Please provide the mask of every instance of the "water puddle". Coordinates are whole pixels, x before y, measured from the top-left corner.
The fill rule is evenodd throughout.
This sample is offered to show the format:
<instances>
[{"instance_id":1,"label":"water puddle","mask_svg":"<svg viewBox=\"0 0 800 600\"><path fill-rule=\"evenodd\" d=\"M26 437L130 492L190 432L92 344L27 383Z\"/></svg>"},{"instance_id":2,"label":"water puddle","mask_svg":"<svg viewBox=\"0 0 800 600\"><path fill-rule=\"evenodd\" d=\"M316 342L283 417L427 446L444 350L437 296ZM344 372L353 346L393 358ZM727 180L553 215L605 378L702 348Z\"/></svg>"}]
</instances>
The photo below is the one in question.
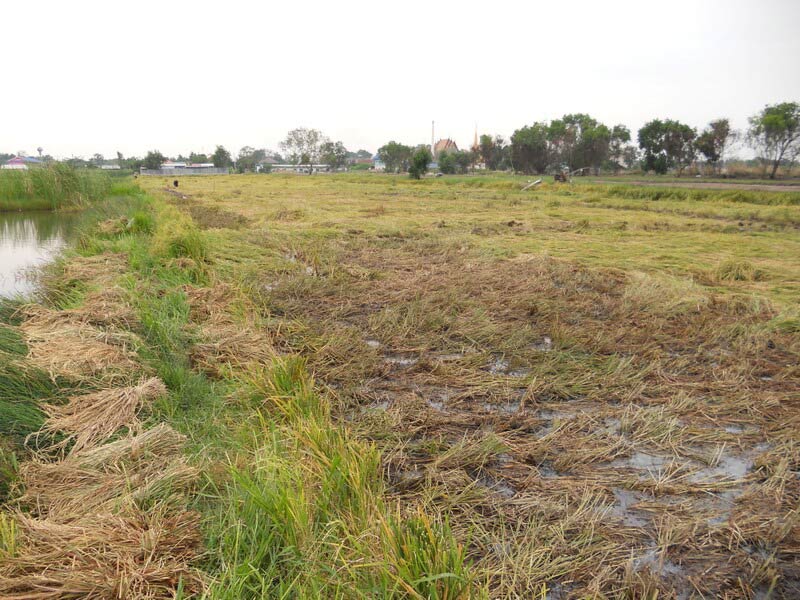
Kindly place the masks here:
<instances>
[{"instance_id":1,"label":"water puddle","mask_svg":"<svg viewBox=\"0 0 800 600\"><path fill-rule=\"evenodd\" d=\"M531 344L531 349L542 352L547 352L552 351L553 347L553 343L551 338L547 336L544 336L541 341Z\"/></svg>"},{"instance_id":2,"label":"water puddle","mask_svg":"<svg viewBox=\"0 0 800 600\"><path fill-rule=\"evenodd\" d=\"M647 568L654 574L662 576L680 576L684 574L684 569L679 565L662 557L659 553L657 549L650 549L640 556L633 559L633 568L637 571Z\"/></svg>"},{"instance_id":3,"label":"water puddle","mask_svg":"<svg viewBox=\"0 0 800 600\"><path fill-rule=\"evenodd\" d=\"M748 473L753 465L753 461L750 457L743 456L723 455L715 466L702 469L692 475L691 480L694 483L724 479L742 480Z\"/></svg>"},{"instance_id":4,"label":"water puddle","mask_svg":"<svg viewBox=\"0 0 800 600\"><path fill-rule=\"evenodd\" d=\"M485 475L476 478L477 484L488 489L504 498L509 499L513 497L516 493L515 488L503 480Z\"/></svg>"},{"instance_id":5,"label":"water puddle","mask_svg":"<svg viewBox=\"0 0 800 600\"><path fill-rule=\"evenodd\" d=\"M493 358L490 362L488 366L488 371L491 373L496 375L501 374L506 374L509 367L509 363L503 356L498 356Z\"/></svg>"},{"instance_id":6,"label":"water puddle","mask_svg":"<svg viewBox=\"0 0 800 600\"><path fill-rule=\"evenodd\" d=\"M613 488L612 491L615 501L609 510L610 514L622 521L622 523L630 527L639 528L646 527L649 523L649 519L641 514L641 512L634 507L642 500L643 494L622 488Z\"/></svg>"},{"instance_id":7,"label":"water puddle","mask_svg":"<svg viewBox=\"0 0 800 600\"><path fill-rule=\"evenodd\" d=\"M452 362L461 360L465 357L465 353L446 353L444 354L440 354L436 356L436 359L443 362Z\"/></svg>"},{"instance_id":8,"label":"water puddle","mask_svg":"<svg viewBox=\"0 0 800 600\"><path fill-rule=\"evenodd\" d=\"M365 342L368 347L375 349L380 348L381 344L378 340L372 339L366 339Z\"/></svg>"},{"instance_id":9,"label":"water puddle","mask_svg":"<svg viewBox=\"0 0 800 600\"><path fill-rule=\"evenodd\" d=\"M75 213L40 211L38 212L12 212L0 213L0 296L10 297L27 295L36 290L37 281L35 269L56 258L70 242L73 236L78 217Z\"/></svg>"},{"instance_id":10,"label":"water puddle","mask_svg":"<svg viewBox=\"0 0 800 600\"><path fill-rule=\"evenodd\" d=\"M411 366L415 364L419 361L418 357L410 355L398 354L388 354L384 356L384 362L394 365L404 367Z\"/></svg>"},{"instance_id":11,"label":"water puddle","mask_svg":"<svg viewBox=\"0 0 800 600\"><path fill-rule=\"evenodd\" d=\"M483 409L489 412L498 412L506 414L511 414L519 412L521 404L517 401L510 401L512 402L500 403L483 403Z\"/></svg>"}]
</instances>

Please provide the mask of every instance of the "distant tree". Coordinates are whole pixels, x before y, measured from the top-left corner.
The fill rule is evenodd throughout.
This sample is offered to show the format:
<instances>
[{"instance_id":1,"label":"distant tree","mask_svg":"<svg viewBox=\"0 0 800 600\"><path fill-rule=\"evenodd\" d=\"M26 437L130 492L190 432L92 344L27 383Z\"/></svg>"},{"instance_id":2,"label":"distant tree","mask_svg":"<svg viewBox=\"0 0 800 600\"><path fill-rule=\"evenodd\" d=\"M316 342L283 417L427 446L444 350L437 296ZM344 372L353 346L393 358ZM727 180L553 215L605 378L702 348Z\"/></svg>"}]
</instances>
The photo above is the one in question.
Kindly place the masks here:
<instances>
[{"instance_id":1,"label":"distant tree","mask_svg":"<svg viewBox=\"0 0 800 600\"><path fill-rule=\"evenodd\" d=\"M695 144L698 152L704 156L708 164L711 166L712 172L717 172L719 163L723 158L726 149L730 142L734 140L736 136L735 132L731 130L728 119L719 119L709 123L709 125L697 138Z\"/></svg>"},{"instance_id":2,"label":"distant tree","mask_svg":"<svg viewBox=\"0 0 800 600\"><path fill-rule=\"evenodd\" d=\"M372 153L366 150L362 149L360 149L355 153L355 157L358 159L371 159L372 157Z\"/></svg>"},{"instance_id":3,"label":"distant tree","mask_svg":"<svg viewBox=\"0 0 800 600\"><path fill-rule=\"evenodd\" d=\"M611 128L608 153L611 167L616 174L624 164L624 153L629 146L627 146L631 139L630 131L625 125L619 124Z\"/></svg>"},{"instance_id":4,"label":"distant tree","mask_svg":"<svg viewBox=\"0 0 800 600\"><path fill-rule=\"evenodd\" d=\"M37 150L39 157L42 158L43 150L43 148L42 147L38 147Z\"/></svg>"},{"instance_id":5,"label":"distant tree","mask_svg":"<svg viewBox=\"0 0 800 600\"><path fill-rule=\"evenodd\" d=\"M309 174L313 171L313 164L319 162L320 150L321 144L329 140L318 130L306 128L297 128L288 132L286 138L280 144L282 151L286 154L287 158L292 164L301 165L308 165Z\"/></svg>"},{"instance_id":6,"label":"distant tree","mask_svg":"<svg viewBox=\"0 0 800 600\"><path fill-rule=\"evenodd\" d=\"M452 154L456 163L457 171L461 173L468 173L469 169L474 165L477 160L477 154L472 151L458 151Z\"/></svg>"},{"instance_id":7,"label":"distant tree","mask_svg":"<svg viewBox=\"0 0 800 600\"><path fill-rule=\"evenodd\" d=\"M0 153L0 163L4 163L14 157L14 155L13 154L5 153Z\"/></svg>"},{"instance_id":8,"label":"distant tree","mask_svg":"<svg viewBox=\"0 0 800 600\"><path fill-rule=\"evenodd\" d=\"M229 151L225 149L222 145L217 145L214 153L211 158L213 163L216 168L229 168L233 165L233 161Z\"/></svg>"},{"instance_id":9,"label":"distant tree","mask_svg":"<svg viewBox=\"0 0 800 600\"><path fill-rule=\"evenodd\" d=\"M566 115L551 122L547 129L550 156L552 161L558 163L566 165L572 170L590 168L597 172L608 157L611 131L608 127L590 116L582 113L575 113Z\"/></svg>"},{"instance_id":10,"label":"distant tree","mask_svg":"<svg viewBox=\"0 0 800 600\"><path fill-rule=\"evenodd\" d=\"M155 150L156 151L149 151L143 160L142 164L145 169L153 170L160 169L162 164L165 162L165 158L159 151Z\"/></svg>"},{"instance_id":11,"label":"distant tree","mask_svg":"<svg viewBox=\"0 0 800 600\"><path fill-rule=\"evenodd\" d=\"M378 155L384 163L387 172L398 172L407 170L410 162L413 151L411 147L398 143L394 141L390 141L378 150Z\"/></svg>"},{"instance_id":12,"label":"distant tree","mask_svg":"<svg viewBox=\"0 0 800 600\"><path fill-rule=\"evenodd\" d=\"M125 160L125 167L134 171L134 172L138 172L142 168L144 164L144 159L137 157L130 157Z\"/></svg>"},{"instance_id":13,"label":"distant tree","mask_svg":"<svg viewBox=\"0 0 800 600\"><path fill-rule=\"evenodd\" d=\"M489 135L484 134L480 136L478 150L480 157L488 170L497 170L500 166L506 153L506 141L502 136L497 135L493 138Z\"/></svg>"},{"instance_id":14,"label":"distant tree","mask_svg":"<svg viewBox=\"0 0 800 600\"><path fill-rule=\"evenodd\" d=\"M411 158L411 163L409 169L409 174L412 179L420 179L427 172L429 163L432 161L432 156L430 151L426 145L422 147L418 148Z\"/></svg>"},{"instance_id":15,"label":"distant tree","mask_svg":"<svg viewBox=\"0 0 800 600\"><path fill-rule=\"evenodd\" d=\"M125 161L122 153L118 151L116 152L117 158L117 163L121 169L125 167Z\"/></svg>"},{"instance_id":16,"label":"distant tree","mask_svg":"<svg viewBox=\"0 0 800 600\"><path fill-rule=\"evenodd\" d=\"M635 146L631 145L626 145L622 152L622 165L627 169L631 169L639 162L640 158L639 151Z\"/></svg>"},{"instance_id":17,"label":"distant tree","mask_svg":"<svg viewBox=\"0 0 800 600\"><path fill-rule=\"evenodd\" d=\"M321 143L320 150L321 162L327 164L334 170L343 167L347 164L348 152L347 150L341 141L333 142L329 140Z\"/></svg>"},{"instance_id":18,"label":"distant tree","mask_svg":"<svg viewBox=\"0 0 800 600\"><path fill-rule=\"evenodd\" d=\"M455 156L455 153L449 152L441 152L438 159L438 167L440 172L444 174L454 174L458 167Z\"/></svg>"},{"instance_id":19,"label":"distant tree","mask_svg":"<svg viewBox=\"0 0 800 600\"><path fill-rule=\"evenodd\" d=\"M189 162L193 164L198 164L207 163L211 162L206 154L191 152L189 156Z\"/></svg>"},{"instance_id":20,"label":"distant tree","mask_svg":"<svg viewBox=\"0 0 800 600\"><path fill-rule=\"evenodd\" d=\"M530 126L524 127L515 131L511 138L511 160L515 169L525 173L544 173L547 168L550 159L548 143L548 124L541 122L537 122Z\"/></svg>"},{"instance_id":21,"label":"distant tree","mask_svg":"<svg viewBox=\"0 0 800 600\"><path fill-rule=\"evenodd\" d=\"M770 168L769 177L774 179L780 165L784 160L790 164L800 155L800 104L796 102L785 102L778 104L766 106L762 111L750 118L750 126L747 136L748 143L754 149L764 168L765 173Z\"/></svg>"},{"instance_id":22,"label":"distant tree","mask_svg":"<svg viewBox=\"0 0 800 600\"><path fill-rule=\"evenodd\" d=\"M667 120L663 121L656 119L645 124L638 132L638 143L643 153L642 166L645 171L652 170L659 174L664 174L671 168L677 169L679 176L685 167L692 163L696 155L696 148L694 143L696 136L696 131L689 126L673 120Z\"/></svg>"},{"instance_id":23,"label":"distant tree","mask_svg":"<svg viewBox=\"0 0 800 600\"><path fill-rule=\"evenodd\" d=\"M103 155L99 153L95 153L92 158L92 164L97 167L101 166L104 162L104 160L105 160Z\"/></svg>"},{"instance_id":24,"label":"distant tree","mask_svg":"<svg viewBox=\"0 0 800 600\"><path fill-rule=\"evenodd\" d=\"M241 148L236 160L236 169L238 173L255 172L260 161L266 157L266 151L263 149L256 149L250 146L246 146Z\"/></svg>"}]
</instances>

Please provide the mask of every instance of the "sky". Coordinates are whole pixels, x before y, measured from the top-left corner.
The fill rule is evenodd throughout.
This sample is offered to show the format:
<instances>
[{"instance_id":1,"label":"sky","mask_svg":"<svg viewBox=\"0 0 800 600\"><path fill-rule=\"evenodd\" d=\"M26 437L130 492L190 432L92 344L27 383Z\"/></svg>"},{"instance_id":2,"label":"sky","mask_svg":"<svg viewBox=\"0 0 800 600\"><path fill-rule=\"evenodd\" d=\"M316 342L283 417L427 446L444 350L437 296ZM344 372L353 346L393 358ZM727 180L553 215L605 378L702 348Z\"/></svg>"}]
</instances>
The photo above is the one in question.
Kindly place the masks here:
<instances>
[{"instance_id":1,"label":"sky","mask_svg":"<svg viewBox=\"0 0 800 600\"><path fill-rule=\"evenodd\" d=\"M202 2L138 0L134 2L40 0L36 3L4 2L0 14L3 22L0 101L0 152L35 152L37 147L58 158L100 153L107 157L141 155L154 148L167 155L210 152L220 143L236 154L243 145L276 149L288 130L302 126L316 128L350 148L374 151L389 140L412 144L430 142L432 120L436 123L436 138L451 137L462 147L470 146L475 132L508 135L521 126L582 111L609 125L624 123L634 132L651 118L673 118L702 129L712 119L727 116L738 129L767 103L800 100L800 0L675 0L671 2L613 1L406 1Z\"/></svg>"}]
</instances>

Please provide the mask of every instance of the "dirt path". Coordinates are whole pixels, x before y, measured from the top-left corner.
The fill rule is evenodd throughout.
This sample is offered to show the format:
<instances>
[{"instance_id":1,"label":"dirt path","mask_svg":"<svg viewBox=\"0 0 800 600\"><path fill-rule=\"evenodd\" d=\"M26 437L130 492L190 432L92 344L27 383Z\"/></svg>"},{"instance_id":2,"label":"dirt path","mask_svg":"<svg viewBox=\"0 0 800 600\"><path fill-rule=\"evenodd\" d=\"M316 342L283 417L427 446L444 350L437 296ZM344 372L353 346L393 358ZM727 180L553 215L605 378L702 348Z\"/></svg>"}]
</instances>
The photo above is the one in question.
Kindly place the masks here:
<instances>
[{"instance_id":1,"label":"dirt path","mask_svg":"<svg viewBox=\"0 0 800 600\"><path fill-rule=\"evenodd\" d=\"M694 181L668 181L660 182L656 181L628 180L621 181L602 179L600 180L595 180L594 183L607 184L621 184L654 187L677 187L699 189L745 190L760 191L795 192L800 191L800 184L761 184L739 183L712 182Z\"/></svg>"}]
</instances>

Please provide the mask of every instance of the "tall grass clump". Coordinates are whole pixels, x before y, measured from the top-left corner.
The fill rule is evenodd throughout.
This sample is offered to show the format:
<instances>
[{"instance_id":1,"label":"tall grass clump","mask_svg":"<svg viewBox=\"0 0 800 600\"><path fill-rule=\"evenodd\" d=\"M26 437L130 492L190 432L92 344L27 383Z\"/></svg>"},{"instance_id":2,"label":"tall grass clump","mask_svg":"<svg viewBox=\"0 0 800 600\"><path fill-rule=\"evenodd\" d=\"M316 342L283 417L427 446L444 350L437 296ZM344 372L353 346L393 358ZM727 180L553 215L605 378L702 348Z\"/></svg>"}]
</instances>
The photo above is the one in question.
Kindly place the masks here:
<instances>
[{"instance_id":1,"label":"tall grass clump","mask_svg":"<svg viewBox=\"0 0 800 600\"><path fill-rule=\"evenodd\" d=\"M656 201L662 200L685 201L714 201L763 205L791 206L800 204L800 193L751 190L729 190L699 189L675 187L651 187L627 185L614 185L610 186L584 186L585 191L598 193L602 196L626 199Z\"/></svg>"},{"instance_id":2,"label":"tall grass clump","mask_svg":"<svg viewBox=\"0 0 800 600\"><path fill-rule=\"evenodd\" d=\"M332 421L327 401L317 393L301 357L278 358L270 368L252 375L251 385L263 399L259 440L243 463L244 468L231 465L229 482L222 492L222 511L210 544L215 550L217 578L209 593L209 598L381 598L452 599L466 597L472 586L468 560L449 528L418 510L406 516L386 506L380 455L374 444L358 439Z\"/></svg>"},{"instance_id":3,"label":"tall grass clump","mask_svg":"<svg viewBox=\"0 0 800 600\"><path fill-rule=\"evenodd\" d=\"M104 173L94 170L79 170L64 164L56 163L51 165L25 170L0 170L0 210L37 210L47 209L51 210L71 206L79 206L105 197L111 188L111 180Z\"/></svg>"},{"instance_id":4,"label":"tall grass clump","mask_svg":"<svg viewBox=\"0 0 800 600\"><path fill-rule=\"evenodd\" d=\"M190 258L200 265L205 262L208 252L204 238L190 217L173 206L166 205L161 208L156 216L157 224L153 240L155 252L170 258Z\"/></svg>"},{"instance_id":5,"label":"tall grass clump","mask_svg":"<svg viewBox=\"0 0 800 600\"><path fill-rule=\"evenodd\" d=\"M752 264L751 262L744 260L731 259L723 262L716 268L715 273L716 278L721 281L763 281L766 277L766 272Z\"/></svg>"}]
</instances>

